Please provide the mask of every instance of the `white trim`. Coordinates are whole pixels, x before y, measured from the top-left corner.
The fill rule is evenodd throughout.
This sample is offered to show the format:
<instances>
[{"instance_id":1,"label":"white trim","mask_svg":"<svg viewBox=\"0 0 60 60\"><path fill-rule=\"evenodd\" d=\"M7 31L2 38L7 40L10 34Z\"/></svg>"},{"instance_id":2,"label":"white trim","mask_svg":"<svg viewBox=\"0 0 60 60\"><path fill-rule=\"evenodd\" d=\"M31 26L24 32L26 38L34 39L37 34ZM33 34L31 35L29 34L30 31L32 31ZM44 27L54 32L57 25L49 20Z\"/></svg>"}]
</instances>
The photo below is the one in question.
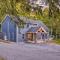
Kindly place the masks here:
<instances>
[{"instance_id":1,"label":"white trim","mask_svg":"<svg viewBox=\"0 0 60 60\"><path fill-rule=\"evenodd\" d=\"M45 32L46 33L47 33L45 29L42 27L41 27Z\"/></svg>"},{"instance_id":2,"label":"white trim","mask_svg":"<svg viewBox=\"0 0 60 60\"><path fill-rule=\"evenodd\" d=\"M18 26L16 24L16 41L18 44Z\"/></svg>"},{"instance_id":3,"label":"white trim","mask_svg":"<svg viewBox=\"0 0 60 60\"><path fill-rule=\"evenodd\" d=\"M10 16L8 13L1 22L0 24L2 24L5 20L7 16L11 17Z\"/></svg>"},{"instance_id":4,"label":"white trim","mask_svg":"<svg viewBox=\"0 0 60 60\"><path fill-rule=\"evenodd\" d=\"M45 29L41 26L40 29L43 29L44 32L47 33Z\"/></svg>"},{"instance_id":5,"label":"white trim","mask_svg":"<svg viewBox=\"0 0 60 60\"><path fill-rule=\"evenodd\" d=\"M10 41L10 37L9 26L9 21L8 23L7 30L8 28L7 32L8 30L8 37Z\"/></svg>"}]
</instances>

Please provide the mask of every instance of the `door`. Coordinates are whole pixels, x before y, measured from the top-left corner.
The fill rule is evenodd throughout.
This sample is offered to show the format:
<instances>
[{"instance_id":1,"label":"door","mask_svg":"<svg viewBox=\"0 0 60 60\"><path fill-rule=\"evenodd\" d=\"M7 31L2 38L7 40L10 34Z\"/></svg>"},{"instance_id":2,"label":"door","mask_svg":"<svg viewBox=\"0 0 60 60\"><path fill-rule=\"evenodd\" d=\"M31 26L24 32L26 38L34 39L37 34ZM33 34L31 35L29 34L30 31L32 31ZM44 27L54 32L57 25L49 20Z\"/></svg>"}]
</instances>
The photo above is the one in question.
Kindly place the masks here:
<instances>
[{"instance_id":1,"label":"door","mask_svg":"<svg viewBox=\"0 0 60 60\"><path fill-rule=\"evenodd\" d=\"M16 42L16 24L13 22L11 22L9 26L9 31L10 41Z\"/></svg>"},{"instance_id":2,"label":"door","mask_svg":"<svg viewBox=\"0 0 60 60\"><path fill-rule=\"evenodd\" d=\"M33 33L27 33L27 40L33 41Z\"/></svg>"}]
</instances>

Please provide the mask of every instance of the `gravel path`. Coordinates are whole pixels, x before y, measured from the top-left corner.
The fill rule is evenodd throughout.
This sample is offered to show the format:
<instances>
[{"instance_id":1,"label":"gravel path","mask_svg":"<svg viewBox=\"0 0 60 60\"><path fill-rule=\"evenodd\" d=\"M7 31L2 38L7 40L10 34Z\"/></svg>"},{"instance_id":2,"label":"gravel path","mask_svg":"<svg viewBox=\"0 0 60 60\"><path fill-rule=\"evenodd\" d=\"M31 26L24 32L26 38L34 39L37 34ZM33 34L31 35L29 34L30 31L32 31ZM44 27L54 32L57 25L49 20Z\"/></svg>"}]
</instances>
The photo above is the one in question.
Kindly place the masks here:
<instances>
[{"instance_id":1,"label":"gravel path","mask_svg":"<svg viewBox=\"0 0 60 60\"><path fill-rule=\"evenodd\" d=\"M60 60L60 46L56 45L41 45L33 44L19 43L20 44L14 43L8 43L10 44L6 43L0 43L0 56L4 57L5 59L6 60Z\"/></svg>"}]
</instances>

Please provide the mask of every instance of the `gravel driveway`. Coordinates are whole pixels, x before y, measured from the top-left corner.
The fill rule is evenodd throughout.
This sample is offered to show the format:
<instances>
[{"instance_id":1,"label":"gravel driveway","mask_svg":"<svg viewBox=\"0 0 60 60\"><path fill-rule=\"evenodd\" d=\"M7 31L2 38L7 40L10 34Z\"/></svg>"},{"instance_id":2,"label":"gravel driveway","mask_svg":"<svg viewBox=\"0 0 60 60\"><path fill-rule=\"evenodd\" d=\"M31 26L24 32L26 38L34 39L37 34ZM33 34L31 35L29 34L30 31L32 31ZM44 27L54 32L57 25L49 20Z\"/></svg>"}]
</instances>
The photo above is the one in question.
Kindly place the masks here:
<instances>
[{"instance_id":1,"label":"gravel driveway","mask_svg":"<svg viewBox=\"0 0 60 60\"><path fill-rule=\"evenodd\" d=\"M4 57L5 59L6 60L60 60L60 46L58 45L44 45L46 44L41 45L33 44L19 43L20 44L14 43L8 43L10 44L6 43L0 43L0 56Z\"/></svg>"}]
</instances>

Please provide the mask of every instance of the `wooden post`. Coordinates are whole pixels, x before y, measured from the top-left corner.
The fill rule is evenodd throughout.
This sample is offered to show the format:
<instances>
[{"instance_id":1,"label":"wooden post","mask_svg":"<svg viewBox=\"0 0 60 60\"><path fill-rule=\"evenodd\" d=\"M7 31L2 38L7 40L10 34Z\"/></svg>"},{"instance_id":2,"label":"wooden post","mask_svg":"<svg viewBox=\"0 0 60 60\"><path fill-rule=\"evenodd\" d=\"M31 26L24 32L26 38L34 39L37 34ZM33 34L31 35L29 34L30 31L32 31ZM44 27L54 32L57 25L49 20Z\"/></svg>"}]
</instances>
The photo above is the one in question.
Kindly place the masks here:
<instances>
[{"instance_id":1,"label":"wooden post","mask_svg":"<svg viewBox=\"0 0 60 60\"><path fill-rule=\"evenodd\" d=\"M42 39L42 32L41 34L41 41Z\"/></svg>"},{"instance_id":2,"label":"wooden post","mask_svg":"<svg viewBox=\"0 0 60 60\"><path fill-rule=\"evenodd\" d=\"M36 44L37 42L36 33L34 33L34 38Z\"/></svg>"},{"instance_id":3,"label":"wooden post","mask_svg":"<svg viewBox=\"0 0 60 60\"><path fill-rule=\"evenodd\" d=\"M18 25L16 28L16 41L18 44Z\"/></svg>"},{"instance_id":4,"label":"wooden post","mask_svg":"<svg viewBox=\"0 0 60 60\"><path fill-rule=\"evenodd\" d=\"M8 38L10 41L10 36L9 27L9 21L7 26L8 28Z\"/></svg>"}]
</instances>

